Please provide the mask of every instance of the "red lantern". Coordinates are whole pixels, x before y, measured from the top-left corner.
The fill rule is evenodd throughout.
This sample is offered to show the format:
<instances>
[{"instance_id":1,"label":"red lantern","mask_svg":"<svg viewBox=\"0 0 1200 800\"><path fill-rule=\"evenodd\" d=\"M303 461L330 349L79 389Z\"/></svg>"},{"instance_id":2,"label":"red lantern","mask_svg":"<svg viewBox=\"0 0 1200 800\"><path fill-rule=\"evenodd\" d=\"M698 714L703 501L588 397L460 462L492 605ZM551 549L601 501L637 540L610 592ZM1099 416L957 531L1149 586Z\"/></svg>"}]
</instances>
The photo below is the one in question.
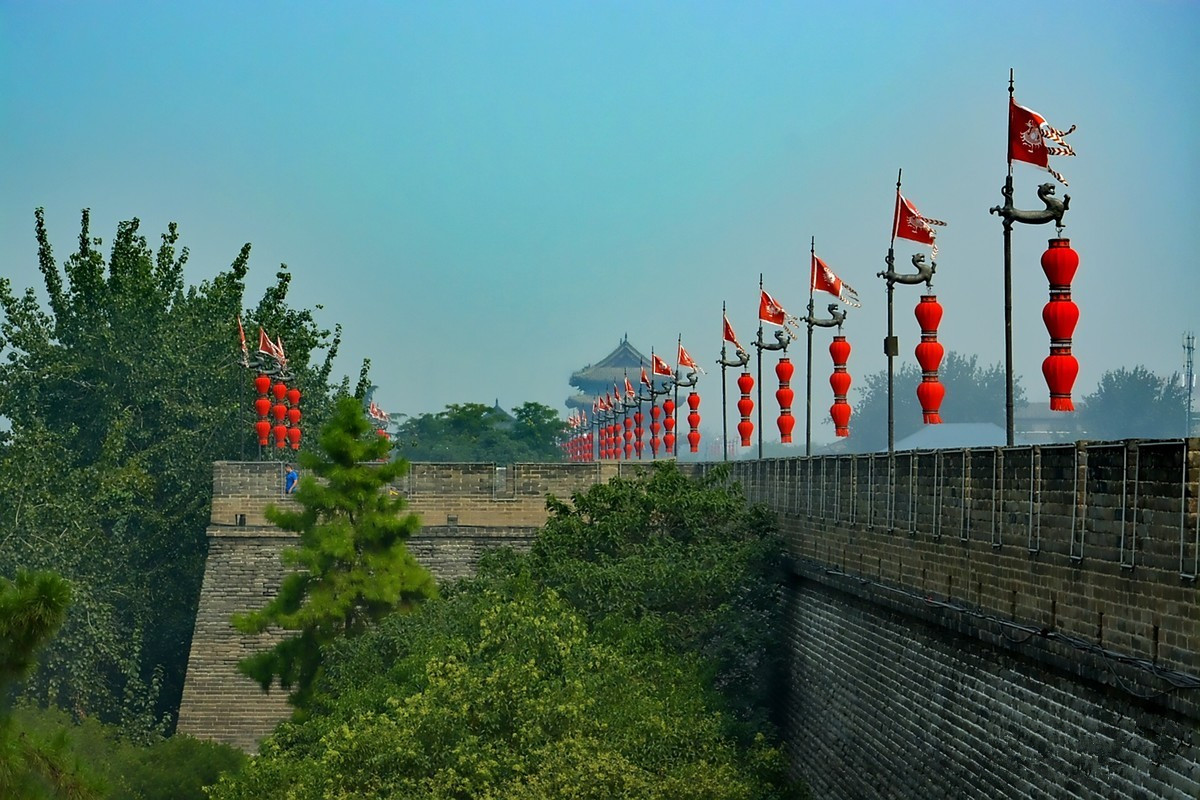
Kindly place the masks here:
<instances>
[{"instance_id":1,"label":"red lantern","mask_svg":"<svg viewBox=\"0 0 1200 800\"><path fill-rule=\"evenodd\" d=\"M1079 319L1079 310L1071 297L1071 284L1079 264L1079 254L1071 248L1069 239L1055 238L1048 241L1048 248L1041 257L1041 264L1049 282L1049 301L1043 309L1043 319L1051 338L1049 356L1043 361L1042 370L1050 391L1050 409L1054 411L1074 411L1071 391L1078 373L1078 362L1071 353L1073 332Z\"/></svg>"},{"instance_id":2,"label":"red lantern","mask_svg":"<svg viewBox=\"0 0 1200 800\"><path fill-rule=\"evenodd\" d=\"M272 391L276 400L281 401L281 402L285 399L287 391L286 385L281 382L276 382L272 387Z\"/></svg>"},{"instance_id":3,"label":"red lantern","mask_svg":"<svg viewBox=\"0 0 1200 800\"><path fill-rule=\"evenodd\" d=\"M271 400L265 396L256 398L255 403L254 403L256 412L258 417L263 418L267 417L271 411Z\"/></svg>"},{"instance_id":4,"label":"red lantern","mask_svg":"<svg viewBox=\"0 0 1200 800\"><path fill-rule=\"evenodd\" d=\"M924 424L940 424L942 420L939 413L941 404L945 394L945 387L939 380L938 372L944 353L944 348L937 340L937 331L943 315L943 309L934 294L922 295L914 313L921 329L921 340L915 350L915 356L922 370L922 381L917 388L917 394L922 410Z\"/></svg>"},{"instance_id":5,"label":"red lantern","mask_svg":"<svg viewBox=\"0 0 1200 800\"><path fill-rule=\"evenodd\" d=\"M846 400L846 392L849 388L851 380L846 368L851 348L845 336L839 334L834 336L829 348L834 367L834 372L830 379L831 386L835 394L834 403L831 407L830 414L835 426L835 435L839 437L849 436L848 422L851 416L851 409Z\"/></svg>"},{"instance_id":6,"label":"red lantern","mask_svg":"<svg viewBox=\"0 0 1200 800\"><path fill-rule=\"evenodd\" d=\"M299 390L295 388L287 389L287 401L292 407L296 407L299 405L301 398L301 394Z\"/></svg>"},{"instance_id":7,"label":"red lantern","mask_svg":"<svg viewBox=\"0 0 1200 800\"><path fill-rule=\"evenodd\" d=\"M271 430L271 426L269 421L265 419L261 419L255 423L254 427L257 435L260 447L268 445L268 440Z\"/></svg>"},{"instance_id":8,"label":"red lantern","mask_svg":"<svg viewBox=\"0 0 1200 800\"><path fill-rule=\"evenodd\" d=\"M287 408L281 402L272 406L272 414L277 421L281 421L286 417Z\"/></svg>"},{"instance_id":9,"label":"red lantern","mask_svg":"<svg viewBox=\"0 0 1200 800\"><path fill-rule=\"evenodd\" d=\"M300 446L301 435L301 429L294 427L288 429L288 437L290 441L291 447L294 450L298 450Z\"/></svg>"},{"instance_id":10,"label":"red lantern","mask_svg":"<svg viewBox=\"0 0 1200 800\"><path fill-rule=\"evenodd\" d=\"M779 388L776 392L776 398L780 406L780 414L778 422L782 443L792 443L792 432L795 422L791 412L791 406L794 399L794 392L790 388L790 379L794 373L794 367L785 355L779 361L775 369L779 382Z\"/></svg>"},{"instance_id":11,"label":"red lantern","mask_svg":"<svg viewBox=\"0 0 1200 800\"><path fill-rule=\"evenodd\" d=\"M300 410L296 407L287 408L287 416L289 423L293 426L298 424L302 415Z\"/></svg>"},{"instance_id":12,"label":"red lantern","mask_svg":"<svg viewBox=\"0 0 1200 800\"><path fill-rule=\"evenodd\" d=\"M271 384L271 380L269 376L261 374L255 377L254 382L256 390L259 395L265 395L269 392Z\"/></svg>"},{"instance_id":13,"label":"red lantern","mask_svg":"<svg viewBox=\"0 0 1200 800\"><path fill-rule=\"evenodd\" d=\"M750 418L754 408L754 402L750 395L750 393L754 386L754 379L748 371L742 373L736 381L741 395L737 405L741 419L737 426L738 431L741 441L741 446L746 447L751 445L751 438L754 428L754 424Z\"/></svg>"},{"instance_id":14,"label":"red lantern","mask_svg":"<svg viewBox=\"0 0 1200 800\"><path fill-rule=\"evenodd\" d=\"M687 397L687 403L690 409L687 419L690 430L687 437L689 445L690 452L694 453L698 452L698 447L701 437L698 428L701 418L698 410L701 400L699 394L692 390Z\"/></svg>"},{"instance_id":15,"label":"red lantern","mask_svg":"<svg viewBox=\"0 0 1200 800\"><path fill-rule=\"evenodd\" d=\"M282 424L276 424L273 429L276 448L283 448L287 443L287 427Z\"/></svg>"},{"instance_id":16,"label":"red lantern","mask_svg":"<svg viewBox=\"0 0 1200 800\"><path fill-rule=\"evenodd\" d=\"M633 439L634 435L633 430L633 420L627 416L624 421L624 426L625 430L624 435L625 444L624 449L625 459L630 460L633 454Z\"/></svg>"}]
</instances>

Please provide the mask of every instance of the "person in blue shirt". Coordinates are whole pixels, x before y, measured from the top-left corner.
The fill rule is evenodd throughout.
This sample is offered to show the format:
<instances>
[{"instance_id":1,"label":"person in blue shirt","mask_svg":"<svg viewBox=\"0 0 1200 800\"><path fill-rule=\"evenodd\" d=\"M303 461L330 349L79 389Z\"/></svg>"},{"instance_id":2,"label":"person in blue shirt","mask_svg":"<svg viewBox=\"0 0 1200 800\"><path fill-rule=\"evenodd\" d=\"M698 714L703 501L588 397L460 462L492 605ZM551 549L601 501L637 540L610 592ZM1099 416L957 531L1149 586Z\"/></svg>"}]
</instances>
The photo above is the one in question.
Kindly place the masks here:
<instances>
[{"instance_id":1,"label":"person in blue shirt","mask_svg":"<svg viewBox=\"0 0 1200 800\"><path fill-rule=\"evenodd\" d=\"M293 493L298 483L299 476L294 464L287 464L286 467L284 491L286 495Z\"/></svg>"}]
</instances>

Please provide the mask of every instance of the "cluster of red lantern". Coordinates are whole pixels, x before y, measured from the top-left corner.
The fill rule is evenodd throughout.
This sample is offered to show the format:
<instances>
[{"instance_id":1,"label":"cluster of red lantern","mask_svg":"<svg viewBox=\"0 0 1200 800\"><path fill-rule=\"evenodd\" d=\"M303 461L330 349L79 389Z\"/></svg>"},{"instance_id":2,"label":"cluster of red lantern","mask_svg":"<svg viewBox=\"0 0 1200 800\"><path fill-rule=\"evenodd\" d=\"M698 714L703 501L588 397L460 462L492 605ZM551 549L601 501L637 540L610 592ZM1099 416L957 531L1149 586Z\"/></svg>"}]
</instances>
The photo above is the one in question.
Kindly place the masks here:
<instances>
[{"instance_id":1,"label":"cluster of red lantern","mask_svg":"<svg viewBox=\"0 0 1200 800\"><path fill-rule=\"evenodd\" d=\"M641 458L644 450L643 439L645 430L643 426L644 418L639 406L633 417L635 426L634 429L634 446L637 457Z\"/></svg>"},{"instance_id":2,"label":"cluster of red lantern","mask_svg":"<svg viewBox=\"0 0 1200 800\"><path fill-rule=\"evenodd\" d=\"M795 420L790 408L794 399L794 392L790 387L790 380L794 372L794 367L787 356L782 356L775 369L779 382L779 387L775 394L780 407L780 414L777 421L782 443L791 443Z\"/></svg>"},{"instance_id":3,"label":"cluster of red lantern","mask_svg":"<svg viewBox=\"0 0 1200 800\"><path fill-rule=\"evenodd\" d=\"M754 401L750 394L754 386L754 379L749 371L744 371L736 381L741 395L737 403L740 419L737 428L741 442L741 446L746 447L750 446L754 427L751 417L754 407Z\"/></svg>"},{"instance_id":4,"label":"cluster of red lantern","mask_svg":"<svg viewBox=\"0 0 1200 800\"><path fill-rule=\"evenodd\" d=\"M922 372L922 380L917 389L917 396L922 409L924 424L939 424L943 421L940 416L940 406L945 394L945 386L939 381L938 370L944 355L944 348L937 340L937 333L943 314L943 309L935 295L927 294L922 296L914 312L921 330L921 339L915 350L915 355Z\"/></svg>"},{"instance_id":5,"label":"cluster of red lantern","mask_svg":"<svg viewBox=\"0 0 1200 800\"><path fill-rule=\"evenodd\" d=\"M572 417L568 424L575 432L569 436L563 447L568 461L575 462L592 461L592 440L591 435L587 428L587 421L585 416L581 414Z\"/></svg>"},{"instance_id":6,"label":"cluster of red lantern","mask_svg":"<svg viewBox=\"0 0 1200 800\"><path fill-rule=\"evenodd\" d=\"M676 404L670 397L664 399L663 406L664 415L663 424L665 431L663 438L664 453L673 455L675 452L676 436L674 432L676 424L676 420L674 415Z\"/></svg>"},{"instance_id":7,"label":"cluster of red lantern","mask_svg":"<svg viewBox=\"0 0 1200 800\"><path fill-rule=\"evenodd\" d=\"M625 439L624 451L625 459L628 460L632 458L634 448L633 445L633 436L634 438L633 428L634 422L630 417L626 416L624 420L624 441Z\"/></svg>"},{"instance_id":8,"label":"cluster of red lantern","mask_svg":"<svg viewBox=\"0 0 1200 800\"><path fill-rule=\"evenodd\" d=\"M693 390L689 394L687 398L687 403L690 410L687 419L690 429L687 436L690 452L694 453L698 452L701 435L698 429L701 418L698 410L701 400L699 394Z\"/></svg>"},{"instance_id":9,"label":"cluster of red lantern","mask_svg":"<svg viewBox=\"0 0 1200 800\"><path fill-rule=\"evenodd\" d=\"M1049 301L1043 309L1043 319L1050 336L1050 355L1043 361L1042 370L1050 392L1050 411L1074 411L1071 392L1079 368L1077 360L1071 353L1073 333L1079 318L1079 307L1071 300L1071 284L1079 264L1079 255L1070 245L1070 240L1065 238L1049 239L1048 248L1041 257L1041 264L1049 282Z\"/></svg>"},{"instance_id":10,"label":"cluster of red lantern","mask_svg":"<svg viewBox=\"0 0 1200 800\"><path fill-rule=\"evenodd\" d=\"M839 437L849 437L849 422L851 415L851 408L846 399L851 382L851 378L846 368L851 348L844 335L834 335L829 349L835 369L829 380L834 393L834 402L830 409L830 414L835 426L835 434Z\"/></svg>"},{"instance_id":11,"label":"cluster of red lantern","mask_svg":"<svg viewBox=\"0 0 1200 800\"><path fill-rule=\"evenodd\" d=\"M661 440L659 436L662 426L659 421L662 412L657 404L652 404L651 409L651 420L650 430L651 432L650 445L652 453L652 457L657 457Z\"/></svg>"},{"instance_id":12,"label":"cluster of red lantern","mask_svg":"<svg viewBox=\"0 0 1200 800\"><path fill-rule=\"evenodd\" d=\"M290 389L281 381L272 382L268 375L261 374L256 377L254 382L258 396L255 401L255 409L259 418L254 427L260 446L267 446L272 435L276 448L283 448L290 445L293 450L299 450L301 435L299 424L301 417L300 405L301 393L294 387Z\"/></svg>"}]
</instances>

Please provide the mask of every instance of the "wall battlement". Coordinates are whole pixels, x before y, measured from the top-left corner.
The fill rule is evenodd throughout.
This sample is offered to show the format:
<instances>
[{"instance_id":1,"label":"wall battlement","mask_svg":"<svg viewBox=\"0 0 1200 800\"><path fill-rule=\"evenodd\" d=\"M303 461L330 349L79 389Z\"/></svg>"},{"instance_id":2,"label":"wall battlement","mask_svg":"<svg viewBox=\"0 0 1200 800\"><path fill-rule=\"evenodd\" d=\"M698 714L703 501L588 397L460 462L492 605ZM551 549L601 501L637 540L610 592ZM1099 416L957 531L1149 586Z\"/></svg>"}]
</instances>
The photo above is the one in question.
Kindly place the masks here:
<instances>
[{"instance_id":1,"label":"wall battlement","mask_svg":"<svg viewBox=\"0 0 1200 800\"><path fill-rule=\"evenodd\" d=\"M731 479L741 484L748 499L775 510L788 543L794 574L786 645L792 664L788 756L820 794L866 797L1039 794L1067 797L1200 797L1200 587L1200 439L898 453L890 463L886 454L730 462ZM282 474L275 464L216 463L210 549L178 729L250 748L288 711L278 690L266 697L236 672L236 660L271 639L240 636L227 625L232 613L262 606L283 578L277 552L290 538L266 524L261 508L281 501ZM416 464L398 487L426 525L409 546L441 578L469 574L483 549L502 543L527 548L546 517L545 494L562 496L644 465L631 463L545 465ZM681 464L685 473L704 474L715 464Z\"/></svg>"}]
</instances>

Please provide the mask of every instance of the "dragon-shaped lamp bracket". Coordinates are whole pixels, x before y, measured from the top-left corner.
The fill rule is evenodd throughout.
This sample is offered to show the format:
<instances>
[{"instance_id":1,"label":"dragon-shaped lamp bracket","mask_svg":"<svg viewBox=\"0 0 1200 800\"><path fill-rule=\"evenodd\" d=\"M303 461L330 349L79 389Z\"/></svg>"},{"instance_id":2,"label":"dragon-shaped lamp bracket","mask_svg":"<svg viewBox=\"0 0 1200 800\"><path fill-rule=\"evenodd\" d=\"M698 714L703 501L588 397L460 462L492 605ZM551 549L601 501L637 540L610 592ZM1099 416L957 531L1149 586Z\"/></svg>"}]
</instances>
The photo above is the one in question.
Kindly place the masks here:
<instances>
[{"instance_id":1,"label":"dragon-shaped lamp bracket","mask_svg":"<svg viewBox=\"0 0 1200 800\"><path fill-rule=\"evenodd\" d=\"M739 347L736 351L737 355L737 360L730 361L725 358L726 350L723 346L721 357L717 361L718 365L725 367L733 367L737 368L747 366L749 359L749 353Z\"/></svg>"},{"instance_id":2,"label":"dragon-shaped lamp bracket","mask_svg":"<svg viewBox=\"0 0 1200 800\"><path fill-rule=\"evenodd\" d=\"M762 337L762 330L761 327L758 331L756 339L753 344L760 352L764 350L773 351L778 350L786 353L787 348L792 340L792 335L787 331L783 329L774 331L774 336L777 341L773 344L765 342Z\"/></svg>"},{"instance_id":3,"label":"dragon-shaped lamp bracket","mask_svg":"<svg viewBox=\"0 0 1200 800\"><path fill-rule=\"evenodd\" d=\"M932 280L936 270L936 261L932 259L929 265L925 265L925 257L923 253L917 253L912 255L911 259L913 266L917 269L917 273L900 273L895 271L893 254L891 249L885 259L888 269L877 273L877 277L881 277L887 280L889 290L896 284L913 285L924 283L928 290L932 290Z\"/></svg>"},{"instance_id":4,"label":"dragon-shaped lamp bracket","mask_svg":"<svg viewBox=\"0 0 1200 800\"><path fill-rule=\"evenodd\" d=\"M690 370L685 379L681 380L676 376L673 380L674 386L684 388L692 387L696 385L698 380L698 371Z\"/></svg>"},{"instance_id":5,"label":"dragon-shaped lamp bracket","mask_svg":"<svg viewBox=\"0 0 1200 800\"><path fill-rule=\"evenodd\" d=\"M1014 221L1029 224L1044 224L1053 220L1060 237L1063 227L1063 216L1069 208L1070 196L1065 194L1061 201L1055 196L1056 190L1053 183L1042 183L1037 190L1037 194L1046 207L1041 210L1021 210L1013 206L1013 190L1011 176L1001 191L1004 198L1004 205L991 207L988 213L1001 215L1006 232L1011 229Z\"/></svg>"},{"instance_id":6,"label":"dragon-shaped lamp bracket","mask_svg":"<svg viewBox=\"0 0 1200 800\"><path fill-rule=\"evenodd\" d=\"M827 319L813 317L814 308L811 300L808 307L808 314L800 320L805 322L810 330L815 327L837 327L840 331L847 315L845 311L840 309L837 303L830 303L827 308L831 316Z\"/></svg>"}]
</instances>

